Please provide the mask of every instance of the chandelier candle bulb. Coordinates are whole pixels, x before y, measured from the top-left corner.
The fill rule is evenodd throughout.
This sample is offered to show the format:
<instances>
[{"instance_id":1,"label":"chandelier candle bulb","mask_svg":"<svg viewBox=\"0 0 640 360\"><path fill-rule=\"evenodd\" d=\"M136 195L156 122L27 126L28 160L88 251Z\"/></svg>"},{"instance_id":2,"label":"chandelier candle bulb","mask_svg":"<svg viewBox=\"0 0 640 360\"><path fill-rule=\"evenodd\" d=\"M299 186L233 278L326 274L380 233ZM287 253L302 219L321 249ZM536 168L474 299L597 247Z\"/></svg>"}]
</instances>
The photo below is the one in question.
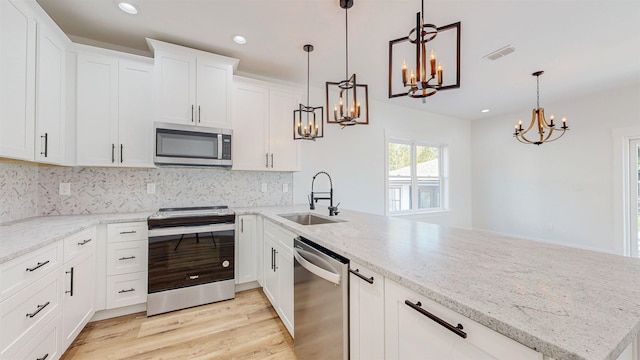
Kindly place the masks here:
<instances>
[{"instance_id":1,"label":"chandelier candle bulb","mask_svg":"<svg viewBox=\"0 0 640 360\"><path fill-rule=\"evenodd\" d=\"M553 113L550 117L550 126L554 126L554 116Z\"/></svg>"},{"instance_id":2,"label":"chandelier candle bulb","mask_svg":"<svg viewBox=\"0 0 640 360\"><path fill-rule=\"evenodd\" d=\"M407 71L406 60L403 60L402 73L402 77L404 86L406 86L408 81L407 75Z\"/></svg>"},{"instance_id":3,"label":"chandelier candle bulb","mask_svg":"<svg viewBox=\"0 0 640 360\"><path fill-rule=\"evenodd\" d=\"M443 81L443 76L442 63L439 63L437 71L437 76L438 84L441 85L442 85Z\"/></svg>"},{"instance_id":4,"label":"chandelier candle bulb","mask_svg":"<svg viewBox=\"0 0 640 360\"><path fill-rule=\"evenodd\" d=\"M430 55L431 77L432 75L433 77L436 73L436 57L433 49L432 48Z\"/></svg>"}]
</instances>

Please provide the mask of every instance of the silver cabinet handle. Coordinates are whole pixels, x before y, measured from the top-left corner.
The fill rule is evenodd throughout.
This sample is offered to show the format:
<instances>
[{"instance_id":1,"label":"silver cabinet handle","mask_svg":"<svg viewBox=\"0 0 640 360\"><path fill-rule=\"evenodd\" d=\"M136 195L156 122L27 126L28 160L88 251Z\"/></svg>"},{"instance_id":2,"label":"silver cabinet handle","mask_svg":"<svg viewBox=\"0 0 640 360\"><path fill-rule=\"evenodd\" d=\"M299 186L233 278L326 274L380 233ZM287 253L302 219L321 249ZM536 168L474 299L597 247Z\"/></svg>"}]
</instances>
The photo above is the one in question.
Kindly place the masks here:
<instances>
[{"instance_id":1,"label":"silver cabinet handle","mask_svg":"<svg viewBox=\"0 0 640 360\"><path fill-rule=\"evenodd\" d=\"M40 154L43 155L44 155L45 158L48 157L48 133L45 133L45 135L40 137L42 138L40 139L44 139L44 149L43 153L41 150Z\"/></svg>"},{"instance_id":2,"label":"silver cabinet handle","mask_svg":"<svg viewBox=\"0 0 640 360\"><path fill-rule=\"evenodd\" d=\"M88 239L81 242L78 242L77 245L82 246L90 242L93 239Z\"/></svg>"},{"instance_id":3,"label":"silver cabinet handle","mask_svg":"<svg viewBox=\"0 0 640 360\"><path fill-rule=\"evenodd\" d=\"M34 317L46 307L51 303L48 300L45 304L41 305L37 305L37 308L35 312L31 313L27 313L26 316L27 317L32 318Z\"/></svg>"},{"instance_id":4,"label":"silver cabinet handle","mask_svg":"<svg viewBox=\"0 0 640 360\"><path fill-rule=\"evenodd\" d=\"M374 282L374 277L372 277L368 278L359 273L359 269L354 269L356 270L349 269L349 272L357 276L363 280L369 283L369 284L373 284Z\"/></svg>"},{"instance_id":5,"label":"silver cabinet handle","mask_svg":"<svg viewBox=\"0 0 640 360\"><path fill-rule=\"evenodd\" d=\"M36 266L31 268L26 268L26 271L31 272L32 272L49 263L51 261L47 260L46 261L41 263L42 262L37 262Z\"/></svg>"},{"instance_id":6,"label":"silver cabinet handle","mask_svg":"<svg viewBox=\"0 0 640 360\"><path fill-rule=\"evenodd\" d=\"M73 297L73 292L74 274L74 268L72 267L71 266L70 271L65 271L66 274L70 274L71 278L70 285L70 289L69 291L65 291L65 293L69 293L71 297L72 295Z\"/></svg>"},{"instance_id":7,"label":"silver cabinet handle","mask_svg":"<svg viewBox=\"0 0 640 360\"><path fill-rule=\"evenodd\" d=\"M129 256L127 257L122 257L118 259L120 261L134 259L137 257L135 256Z\"/></svg>"},{"instance_id":8,"label":"silver cabinet handle","mask_svg":"<svg viewBox=\"0 0 640 360\"><path fill-rule=\"evenodd\" d=\"M124 289L117 292L121 294L122 293L132 292L136 290L133 288L129 288L131 289L126 289L126 290Z\"/></svg>"}]
</instances>

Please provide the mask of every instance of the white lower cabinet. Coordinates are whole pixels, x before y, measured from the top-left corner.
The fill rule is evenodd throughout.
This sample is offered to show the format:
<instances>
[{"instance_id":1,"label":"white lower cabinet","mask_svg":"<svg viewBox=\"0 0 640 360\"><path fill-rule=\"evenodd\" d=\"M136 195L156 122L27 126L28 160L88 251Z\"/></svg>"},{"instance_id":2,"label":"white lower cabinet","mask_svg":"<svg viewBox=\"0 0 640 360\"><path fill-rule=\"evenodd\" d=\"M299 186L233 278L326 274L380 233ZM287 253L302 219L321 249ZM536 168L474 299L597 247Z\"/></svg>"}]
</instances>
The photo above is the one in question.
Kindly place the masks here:
<instances>
[{"instance_id":1,"label":"white lower cabinet","mask_svg":"<svg viewBox=\"0 0 640 360\"><path fill-rule=\"evenodd\" d=\"M387 279L385 283L385 359L450 359L465 360L500 359L543 360L542 354L533 350L481 325L394 282ZM462 325L461 331L466 335L466 339L445 327L426 315L427 312L449 324L453 327Z\"/></svg>"},{"instance_id":2,"label":"white lower cabinet","mask_svg":"<svg viewBox=\"0 0 640 360\"><path fill-rule=\"evenodd\" d=\"M236 257L237 261L235 263L237 267L235 277L236 285L258 280L258 276L260 260L261 255L258 251L257 236L257 215L240 215L236 220Z\"/></svg>"},{"instance_id":3,"label":"white lower cabinet","mask_svg":"<svg viewBox=\"0 0 640 360\"><path fill-rule=\"evenodd\" d=\"M147 222L131 222L129 223L117 223L107 225L106 294L106 309L113 309L136 304L142 304L147 301L148 275L148 253Z\"/></svg>"},{"instance_id":4,"label":"white lower cabinet","mask_svg":"<svg viewBox=\"0 0 640 360\"><path fill-rule=\"evenodd\" d=\"M294 337L294 280L293 247L293 240L296 235L286 230L271 222L264 220L264 227L263 268L263 290L286 327L290 334Z\"/></svg>"},{"instance_id":5,"label":"white lower cabinet","mask_svg":"<svg viewBox=\"0 0 640 360\"><path fill-rule=\"evenodd\" d=\"M355 262L350 262L350 268L351 272L349 280L350 340L350 360L365 360L384 359L384 285L385 281L384 277L363 267Z\"/></svg>"},{"instance_id":6,"label":"white lower cabinet","mask_svg":"<svg viewBox=\"0 0 640 360\"><path fill-rule=\"evenodd\" d=\"M95 228L91 228L72 236L64 241L65 249L65 254L74 254L71 258L65 258L65 262L62 268L63 284L63 345L65 348L69 346L95 313L95 300L94 296L95 292L94 287L96 279L95 272L95 251L96 247L95 234ZM72 251L67 249L70 247L74 248L82 245L82 249Z\"/></svg>"}]
</instances>

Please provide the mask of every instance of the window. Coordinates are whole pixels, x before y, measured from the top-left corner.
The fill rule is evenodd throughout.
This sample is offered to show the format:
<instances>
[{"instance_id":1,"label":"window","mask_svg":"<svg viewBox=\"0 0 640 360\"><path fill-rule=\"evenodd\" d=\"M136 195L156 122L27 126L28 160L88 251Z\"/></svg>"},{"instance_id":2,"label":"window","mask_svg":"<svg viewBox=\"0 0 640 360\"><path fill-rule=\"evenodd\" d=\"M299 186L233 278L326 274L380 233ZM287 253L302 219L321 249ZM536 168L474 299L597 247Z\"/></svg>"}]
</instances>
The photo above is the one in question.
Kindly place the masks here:
<instances>
[{"instance_id":1,"label":"window","mask_svg":"<svg viewBox=\"0 0 640 360\"><path fill-rule=\"evenodd\" d=\"M429 144L412 141L393 139L388 139L387 144L387 166L388 170L387 189L387 204L389 213L420 212L445 209L445 160L446 146Z\"/></svg>"}]
</instances>

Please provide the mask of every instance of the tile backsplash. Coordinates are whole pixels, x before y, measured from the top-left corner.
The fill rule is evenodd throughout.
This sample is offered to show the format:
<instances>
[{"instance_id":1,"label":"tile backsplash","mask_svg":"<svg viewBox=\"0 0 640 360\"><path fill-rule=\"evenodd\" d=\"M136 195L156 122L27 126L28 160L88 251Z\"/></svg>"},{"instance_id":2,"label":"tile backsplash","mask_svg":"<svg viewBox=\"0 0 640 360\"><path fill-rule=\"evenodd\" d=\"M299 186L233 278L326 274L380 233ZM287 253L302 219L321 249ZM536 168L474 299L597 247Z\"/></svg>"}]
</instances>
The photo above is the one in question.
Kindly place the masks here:
<instances>
[{"instance_id":1,"label":"tile backsplash","mask_svg":"<svg viewBox=\"0 0 640 360\"><path fill-rule=\"evenodd\" d=\"M0 223L38 215L38 167L34 166L9 163L0 163Z\"/></svg>"},{"instance_id":2,"label":"tile backsplash","mask_svg":"<svg viewBox=\"0 0 640 360\"><path fill-rule=\"evenodd\" d=\"M233 171L221 168L167 167L152 169L86 168L35 166L0 163L0 223L32 216L148 211L164 207L216 205L243 206L285 205L292 204L293 178L292 173L280 172L259 172ZM70 195L59 195L60 183L70 183ZM148 183L155 188L155 194L147 194ZM288 192L283 192L283 184L288 184ZM266 192L262 191L263 183L266 187Z\"/></svg>"}]
</instances>

